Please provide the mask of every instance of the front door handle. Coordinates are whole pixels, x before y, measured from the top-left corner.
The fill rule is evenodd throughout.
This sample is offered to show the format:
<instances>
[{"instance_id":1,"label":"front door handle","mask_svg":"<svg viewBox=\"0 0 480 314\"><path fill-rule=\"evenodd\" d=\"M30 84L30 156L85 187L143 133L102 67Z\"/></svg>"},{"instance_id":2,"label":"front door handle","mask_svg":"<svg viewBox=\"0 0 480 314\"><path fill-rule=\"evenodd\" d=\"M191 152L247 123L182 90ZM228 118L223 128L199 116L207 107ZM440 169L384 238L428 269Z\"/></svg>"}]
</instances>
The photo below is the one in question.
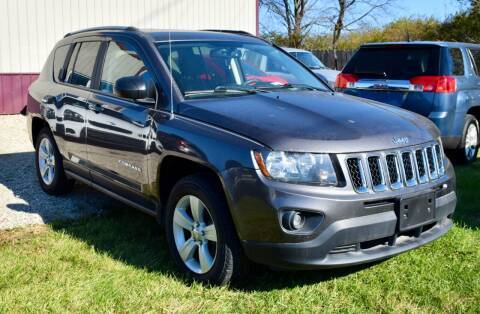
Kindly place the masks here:
<instances>
[{"instance_id":1,"label":"front door handle","mask_svg":"<svg viewBox=\"0 0 480 314\"><path fill-rule=\"evenodd\" d=\"M94 111L95 113L99 113L102 112L104 108L103 107L101 104L95 104L89 103L88 106L89 110Z\"/></svg>"},{"instance_id":2,"label":"front door handle","mask_svg":"<svg viewBox=\"0 0 480 314\"><path fill-rule=\"evenodd\" d=\"M56 98L54 96L50 95L47 95L43 97L41 101L44 104L55 104L56 102Z\"/></svg>"}]
</instances>

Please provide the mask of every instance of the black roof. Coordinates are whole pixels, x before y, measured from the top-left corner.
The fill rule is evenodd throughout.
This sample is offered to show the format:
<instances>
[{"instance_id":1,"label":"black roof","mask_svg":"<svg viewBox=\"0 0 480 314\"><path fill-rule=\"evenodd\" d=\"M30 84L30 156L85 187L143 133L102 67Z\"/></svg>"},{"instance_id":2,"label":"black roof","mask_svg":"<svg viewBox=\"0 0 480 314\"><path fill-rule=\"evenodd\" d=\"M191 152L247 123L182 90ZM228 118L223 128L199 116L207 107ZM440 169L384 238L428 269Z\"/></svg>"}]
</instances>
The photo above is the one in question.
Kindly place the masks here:
<instances>
[{"instance_id":1,"label":"black roof","mask_svg":"<svg viewBox=\"0 0 480 314\"><path fill-rule=\"evenodd\" d=\"M155 41L159 41L178 40L240 40L244 41L247 40L260 41L262 40L252 35L245 32L232 31L218 30L220 31L212 30L195 31L183 30L141 30L147 33L153 37Z\"/></svg>"},{"instance_id":2,"label":"black roof","mask_svg":"<svg viewBox=\"0 0 480 314\"><path fill-rule=\"evenodd\" d=\"M243 31L227 30L202 30L198 31L186 30L150 29L140 29L130 26L103 26L99 27L89 28L69 33L65 35L65 38L72 36L84 36L110 33L115 32L123 32L132 33L147 34L155 41L160 41L177 40L181 41L186 40L215 40L252 41L258 42L263 40Z\"/></svg>"}]
</instances>

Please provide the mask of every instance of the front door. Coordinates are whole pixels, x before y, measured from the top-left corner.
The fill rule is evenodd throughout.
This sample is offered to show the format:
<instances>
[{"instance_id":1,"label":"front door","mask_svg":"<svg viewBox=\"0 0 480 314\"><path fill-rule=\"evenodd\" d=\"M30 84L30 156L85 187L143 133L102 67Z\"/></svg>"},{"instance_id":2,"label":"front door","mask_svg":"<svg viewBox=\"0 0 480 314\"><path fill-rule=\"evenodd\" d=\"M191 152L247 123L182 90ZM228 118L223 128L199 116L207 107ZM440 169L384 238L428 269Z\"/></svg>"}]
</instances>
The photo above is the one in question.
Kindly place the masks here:
<instances>
[{"instance_id":1,"label":"front door","mask_svg":"<svg viewBox=\"0 0 480 314\"><path fill-rule=\"evenodd\" d=\"M89 110L87 116L87 148L90 168L94 182L115 193L125 197L149 209L153 209L153 203L145 199L143 190L148 183L147 155L151 129L151 117L154 107L154 99L140 103L114 95L114 85L118 79L128 76L142 76L151 78L150 74L142 61L133 44L126 42L110 41L106 50L97 93L93 92L89 100Z\"/></svg>"}]
</instances>

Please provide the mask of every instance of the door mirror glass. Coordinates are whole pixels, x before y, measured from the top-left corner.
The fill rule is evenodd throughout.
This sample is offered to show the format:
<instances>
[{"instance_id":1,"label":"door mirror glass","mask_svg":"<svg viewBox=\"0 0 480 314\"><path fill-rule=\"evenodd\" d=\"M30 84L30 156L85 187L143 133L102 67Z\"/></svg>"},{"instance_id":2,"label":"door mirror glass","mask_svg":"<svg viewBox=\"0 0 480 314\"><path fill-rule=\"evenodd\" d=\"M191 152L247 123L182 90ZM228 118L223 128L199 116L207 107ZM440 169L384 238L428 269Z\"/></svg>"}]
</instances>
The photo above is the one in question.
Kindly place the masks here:
<instances>
[{"instance_id":1,"label":"door mirror glass","mask_svg":"<svg viewBox=\"0 0 480 314\"><path fill-rule=\"evenodd\" d=\"M141 102L142 103L155 103L155 87L152 81L140 76L126 76L128 77L123 77L117 80L115 84L114 91L115 95L122 98L126 98Z\"/></svg>"}]
</instances>

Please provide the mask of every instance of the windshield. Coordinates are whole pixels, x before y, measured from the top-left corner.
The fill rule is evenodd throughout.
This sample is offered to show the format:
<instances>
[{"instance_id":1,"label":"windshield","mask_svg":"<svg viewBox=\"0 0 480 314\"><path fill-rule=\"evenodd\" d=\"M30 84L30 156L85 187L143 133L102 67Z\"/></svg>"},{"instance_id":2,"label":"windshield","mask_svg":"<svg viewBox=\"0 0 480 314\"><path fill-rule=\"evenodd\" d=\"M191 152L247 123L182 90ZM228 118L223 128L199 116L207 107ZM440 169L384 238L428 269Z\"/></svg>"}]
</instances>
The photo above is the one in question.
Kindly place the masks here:
<instances>
[{"instance_id":1,"label":"windshield","mask_svg":"<svg viewBox=\"0 0 480 314\"><path fill-rule=\"evenodd\" d=\"M168 43L158 43L157 46L162 57L166 64L171 66L172 75L174 79L185 98L202 97L212 97L238 95L259 92L266 92L277 89L293 90L300 89L316 89L326 91L328 90L318 78L281 51L267 44L231 41L171 41L171 48Z\"/></svg>"},{"instance_id":2,"label":"windshield","mask_svg":"<svg viewBox=\"0 0 480 314\"><path fill-rule=\"evenodd\" d=\"M325 66L313 53L309 52L296 52L296 56L298 60L299 60L308 67L312 69L319 69L326 68Z\"/></svg>"}]
</instances>

